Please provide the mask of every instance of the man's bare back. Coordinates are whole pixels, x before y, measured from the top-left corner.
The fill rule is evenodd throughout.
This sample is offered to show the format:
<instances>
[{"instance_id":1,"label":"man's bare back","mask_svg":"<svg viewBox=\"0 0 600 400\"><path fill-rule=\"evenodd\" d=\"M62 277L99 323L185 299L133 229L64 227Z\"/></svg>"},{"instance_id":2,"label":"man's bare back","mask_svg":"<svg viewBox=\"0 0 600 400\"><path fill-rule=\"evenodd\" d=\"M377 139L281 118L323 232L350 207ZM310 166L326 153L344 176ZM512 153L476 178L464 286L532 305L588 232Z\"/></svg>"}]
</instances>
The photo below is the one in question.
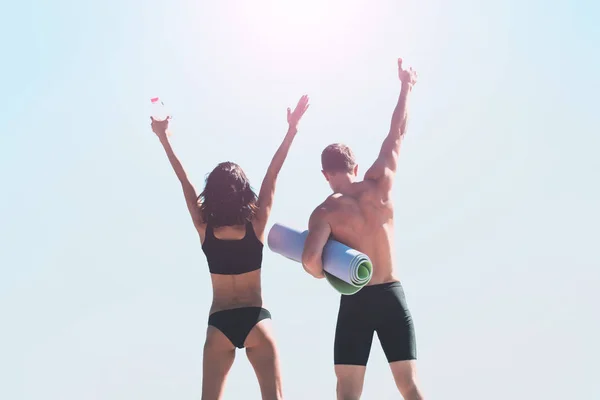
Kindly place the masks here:
<instances>
[{"instance_id":1,"label":"man's bare back","mask_svg":"<svg viewBox=\"0 0 600 400\"><path fill-rule=\"evenodd\" d=\"M369 256L373 264L373 275L369 285L373 285L388 282L397 281L394 270L394 245L393 206L392 202L383 200L376 183L367 181L353 183L345 194L337 193L330 196L319 208L320 212L330 225L332 234L336 240Z\"/></svg>"},{"instance_id":2,"label":"man's bare back","mask_svg":"<svg viewBox=\"0 0 600 400\"><path fill-rule=\"evenodd\" d=\"M369 284L353 295L341 295L334 344L334 361L337 380L337 400L356 399L360 397L373 337L376 333L393 373L398 389L406 400L423 400L415 379L416 341L415 330L402 285L395 275L392 188L397 167L401 141L406 130L407 112L406 104L408 95L416 81L416 73L411 69L404 69L399 58L398 71L402 86L397 105L392 116L390 130L383 142L378 158L366 172L363 181L357 181L358 166L350 147L338 143L327 146L321 155L322 171L333 192L323 203L314 210L309 220L309 227L301 260L306 271L316 278L323 278L323 249L331 237L369 256L373 264L373 275Z\"/></svg>"}]
</instances>

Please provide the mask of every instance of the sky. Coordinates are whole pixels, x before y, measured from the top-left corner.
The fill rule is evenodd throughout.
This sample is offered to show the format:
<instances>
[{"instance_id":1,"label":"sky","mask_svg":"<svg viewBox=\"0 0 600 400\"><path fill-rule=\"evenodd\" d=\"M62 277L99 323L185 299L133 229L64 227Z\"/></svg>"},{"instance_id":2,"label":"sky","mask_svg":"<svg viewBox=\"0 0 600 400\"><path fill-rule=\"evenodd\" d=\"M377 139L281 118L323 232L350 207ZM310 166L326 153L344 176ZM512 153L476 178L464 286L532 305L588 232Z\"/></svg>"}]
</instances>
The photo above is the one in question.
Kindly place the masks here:
<instances>
[{"instance_id":1,"label":"sky","mask_svg":"<svg viewBox=\"0 0 600 400\"><path fill-rule=\"evenodd\" d=\"M310 212L329 192L319 168L320 151L329 143L342 142L354 148L362 173L373 163L386 132L399 90L395 58L402 57L420 73L410 101L409 129L403 145L395 187L397 267L417 329L419 379L429 399L600 399L598 365L600 257L596 248L600 241L599 134L600 6L590 1L398 1L334 0L274 1L107 0L102 2L15 0L3 6L0 112L4 126L0 139L0 178L4 189L0 204L0 398L8 400L151 400L200 398L202 349L211 297L208 269L176 178L155 135L149 130L149 98L160 95L172 114L172 145L199 190L207 173L220 161L231 160L243 166L256 189L286 130L285 110L307 92L312 101L280 176L270 224L278 222L305 229ZM263 280L264 303L271 312L280 353L286 399L334 399L333 340L339 297L325 282L312 279L298 265L265 249ZM363 399L400 398L376 338L368 365ZM238 352L223 399L260 399L257 381L243 352Z\"/></svg>"}]
</instances>

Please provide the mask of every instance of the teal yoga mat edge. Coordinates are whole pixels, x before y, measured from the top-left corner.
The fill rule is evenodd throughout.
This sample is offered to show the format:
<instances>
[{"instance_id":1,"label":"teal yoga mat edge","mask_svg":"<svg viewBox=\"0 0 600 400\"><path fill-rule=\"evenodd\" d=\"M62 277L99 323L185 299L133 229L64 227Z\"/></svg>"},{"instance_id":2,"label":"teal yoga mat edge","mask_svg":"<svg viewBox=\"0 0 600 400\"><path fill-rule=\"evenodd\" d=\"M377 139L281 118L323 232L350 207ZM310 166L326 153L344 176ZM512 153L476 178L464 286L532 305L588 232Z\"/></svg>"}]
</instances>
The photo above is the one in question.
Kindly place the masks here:
<instances>
[{"instance_id":1,"label":"teal yoga mat edge","mask_svg":"<svg viewBox=\"0 0 600 400\"><path fill-rule=\"evenodd\" d=\"M343 295L352 295L358 292L362 287L349 284L325 271L324 270L325 277L329 284L339 293Z\"/></svg>"}]
</instances>

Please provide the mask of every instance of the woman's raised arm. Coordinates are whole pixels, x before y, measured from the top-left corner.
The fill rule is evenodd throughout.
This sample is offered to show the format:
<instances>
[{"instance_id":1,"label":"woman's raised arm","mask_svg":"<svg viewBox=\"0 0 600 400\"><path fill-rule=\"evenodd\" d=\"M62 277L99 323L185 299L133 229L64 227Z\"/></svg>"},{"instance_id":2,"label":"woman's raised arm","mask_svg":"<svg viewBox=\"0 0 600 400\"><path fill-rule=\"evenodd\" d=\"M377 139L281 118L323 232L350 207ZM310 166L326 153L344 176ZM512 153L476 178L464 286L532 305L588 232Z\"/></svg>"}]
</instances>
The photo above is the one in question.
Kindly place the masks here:
<instances>
[{"instance_id":1,"label":"woman's raised arm","mask_svg":"<svg viewBox=\"0 0 600 400\"><path fill-rule=\"evenodd\" d=\"M303 95L299 101L293 112L288 107L287 112L288 130L283 141L273 157L263 180L259 194L257 203L258 207L258 211L256 217L260 225L258 230L262 232L266 226L270 214L274 199L276 183L278 175L288 154L290 148L297 131L298 123L308 108L309 106L309 99L307 95Z\"/></svg>"},{"instance_id":2,"label":"woman's raised arm","mask_svg":"<svg viewBox=\"0 0 600 400\"><path fill-rule=\"evenodd\" d=\"M182 186L183 191L186 203L196 229L200 232L200 228L203 224L199 208L197 203L198 199L198 195L195 188L189 180L183 167L173 150L170 144L167 133L169 121L170 117L163 121L157 121L153 119L151 124L153 132L157 135L165 151L173 169Z\"/></svg>"}]
</instances>

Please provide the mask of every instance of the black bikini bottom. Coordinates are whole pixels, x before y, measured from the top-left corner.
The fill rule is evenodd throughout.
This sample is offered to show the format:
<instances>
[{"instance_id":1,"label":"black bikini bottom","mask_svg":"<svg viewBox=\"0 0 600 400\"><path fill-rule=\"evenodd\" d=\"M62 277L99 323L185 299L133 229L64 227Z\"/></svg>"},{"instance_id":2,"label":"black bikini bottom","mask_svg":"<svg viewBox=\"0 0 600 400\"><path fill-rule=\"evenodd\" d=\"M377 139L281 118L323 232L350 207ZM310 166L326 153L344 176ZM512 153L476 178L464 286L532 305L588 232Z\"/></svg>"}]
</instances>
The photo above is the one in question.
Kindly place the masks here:
<instances>
[{"instance_id":1,"label":"black bikini bottom","mask_svg":"<svg viewBox=\"0 0 600 400\"><path fill-rule=\"evenodd\" d=\"M209 316L208 325L212 326L220 330L231 342L235 346L243 349L245 340L252 329L257 323L264 319L271 319L271 315L269 311L260 307L243 307L228 310L218 311Z\"/></svg>"}]
</instances>

